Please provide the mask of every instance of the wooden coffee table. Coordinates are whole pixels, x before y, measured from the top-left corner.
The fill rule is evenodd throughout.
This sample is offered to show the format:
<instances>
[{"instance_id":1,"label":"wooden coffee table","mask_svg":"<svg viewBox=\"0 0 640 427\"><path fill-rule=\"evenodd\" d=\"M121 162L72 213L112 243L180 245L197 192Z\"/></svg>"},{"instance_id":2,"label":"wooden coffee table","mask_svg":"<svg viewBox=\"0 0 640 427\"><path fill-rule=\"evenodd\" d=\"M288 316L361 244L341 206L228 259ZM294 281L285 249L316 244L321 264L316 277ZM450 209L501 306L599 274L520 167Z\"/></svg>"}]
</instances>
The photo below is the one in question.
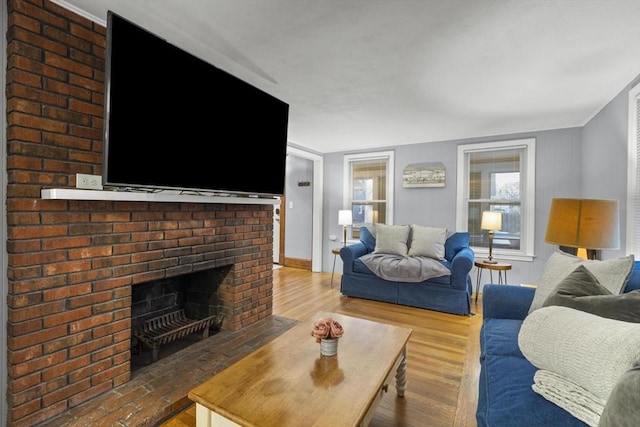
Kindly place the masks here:
<instances>
[{"instance_id":1,"label":"wooden coffee table","mask_svg":"<svg viewBox=\"0 0 640 427\"><path fill-rule=\"evenodd\" d=\"M276 427L309 425L328 426L366 426L395 375L397 396L403 396L406 385L406 352L411 329L327 312L319 312L308 321L301 323L190 391L188 397L196 403L197 427L234 426ZM320 356L320 346L311 335L312 325L317 318L331 316L343 325L345 332L339 343L337 356Z\"/></svg>"}]
</instances>

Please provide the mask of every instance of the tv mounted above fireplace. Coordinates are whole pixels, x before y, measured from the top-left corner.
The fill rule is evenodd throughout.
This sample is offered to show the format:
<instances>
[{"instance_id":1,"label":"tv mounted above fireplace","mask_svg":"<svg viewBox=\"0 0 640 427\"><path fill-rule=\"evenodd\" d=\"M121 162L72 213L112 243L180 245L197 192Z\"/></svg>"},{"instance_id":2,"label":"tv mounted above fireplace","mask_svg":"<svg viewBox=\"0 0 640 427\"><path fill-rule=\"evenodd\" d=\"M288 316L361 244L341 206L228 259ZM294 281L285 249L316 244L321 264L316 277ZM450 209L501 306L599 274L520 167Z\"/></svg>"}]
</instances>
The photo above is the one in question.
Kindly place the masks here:
<instances>
[{"instance_id":1,"label":"tv mounted above fireplace","mask_svg":"<svg viewBox=\"0 0 640 427\"><path fill-rule=\"evenodd\" d=\"M109 10L107 28L103 184L110 186L138 189L172 189L206 191L225 194L270 197L284 195L289 104L177 47Z\"/></svg>"}]
</instances>

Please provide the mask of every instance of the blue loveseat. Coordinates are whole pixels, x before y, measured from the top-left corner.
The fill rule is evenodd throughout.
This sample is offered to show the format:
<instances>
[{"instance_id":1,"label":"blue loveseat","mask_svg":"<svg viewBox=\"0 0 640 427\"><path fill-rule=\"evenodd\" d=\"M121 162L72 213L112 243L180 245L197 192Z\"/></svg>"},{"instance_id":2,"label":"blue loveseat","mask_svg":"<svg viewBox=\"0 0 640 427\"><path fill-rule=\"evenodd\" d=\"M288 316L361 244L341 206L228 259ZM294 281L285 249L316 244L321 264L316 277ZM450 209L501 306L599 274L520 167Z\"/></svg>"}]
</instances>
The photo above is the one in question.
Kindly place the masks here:
<instances>
[{"instance_id":1,"label":"blue loveseat","mask_svg":"<svg viewBox=\"0 0 640 427\"><path fill-rule=\"evenodd\" d=\"M588 425L532 390L532 386L537 369L523 356L518 343L518 336L522 325L534 298L535 288L514 285L486 284L483 293L483 323L480 334L480 344L481 348L478 404L476 416L478 427L538 427L542 426L565 427L585 427ZM623 292L629 292L640 288L640 261L636 261Z\"/></svg>"},{"instance_id":2,"label":"blue loveseat","mask_svg":"<svg viewBox=\"0 0 640 427\"><path fill-rule=\"evenodd\" d=\"M470 272L474 264L474 252L469 246L469 234L465 232L457 232L450 235L444 243L444 259L439 261L443 265L450 270L451 274L439 277L432 278L419 282L404 282L387 280L377 276L360 259L363 255L372 253L376 246L375 237L363 227L361 231L361 241L341 248L340 255L343 262L343 274L341 280L341 293L346 296L375 300L428 309L461 315L471 315L470 302L472 287Z\"/></svg>"}]
</instances>

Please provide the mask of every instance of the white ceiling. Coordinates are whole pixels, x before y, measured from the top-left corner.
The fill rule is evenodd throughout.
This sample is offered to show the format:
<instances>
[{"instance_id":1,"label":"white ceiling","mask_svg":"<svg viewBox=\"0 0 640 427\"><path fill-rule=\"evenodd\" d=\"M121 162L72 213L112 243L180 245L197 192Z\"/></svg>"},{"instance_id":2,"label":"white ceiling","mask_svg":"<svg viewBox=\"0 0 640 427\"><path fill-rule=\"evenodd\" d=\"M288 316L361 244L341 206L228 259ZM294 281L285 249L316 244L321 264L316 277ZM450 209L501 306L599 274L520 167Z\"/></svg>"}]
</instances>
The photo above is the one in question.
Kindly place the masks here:
<instances>
[{"instance_id":1,"label":"white ceiling","mask_svg":"<svg viewBox=\"0 0 640 427\"><path fill-rule=\"evenodd\" d=\"M582 126L640 73L640 0L201 0L54 0L64 6L105 25L107 10L111 10L207 61L289 103L289 142L321 153L570 127Z\"/></svg>"}]
</instances>

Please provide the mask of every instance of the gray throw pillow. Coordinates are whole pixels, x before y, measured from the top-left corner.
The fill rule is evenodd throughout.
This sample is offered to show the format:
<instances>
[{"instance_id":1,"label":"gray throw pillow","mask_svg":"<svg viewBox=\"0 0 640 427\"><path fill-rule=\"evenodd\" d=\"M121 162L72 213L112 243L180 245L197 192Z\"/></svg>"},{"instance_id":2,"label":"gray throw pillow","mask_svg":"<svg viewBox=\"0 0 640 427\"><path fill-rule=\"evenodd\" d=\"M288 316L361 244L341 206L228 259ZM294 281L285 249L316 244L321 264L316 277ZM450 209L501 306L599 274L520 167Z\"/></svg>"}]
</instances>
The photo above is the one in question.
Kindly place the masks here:
<instances>
[{"instance_id":1,"label":"gray throw pillow","mask_svg":"<svg viewBox=\"0 0 640 427\"><path fill-rule=\"evenodd\" d=\"M408 242L410 227L407 225L394 225L376 224L376 244L374 253L389 254L407 256L408 252Z\"/></svg>"},{"instance_id":2,"label":"gray throw pillow","mask_svg":"<svg viewBox=\"0 0 640 427\"><path fill-rule=\"evenodd\" d=\"M624 288L631 274L634 262L634 256L630 255L622 258L605 260L585 260L558 250L556 250L549 258L546 263L542 276L538 283L534 294L534 298L529 309L529 313L540 308L548 296L559 283L580 265L585 265L590 272L598 279L601 285L605 287L613 294L620 294Z\"/></svg>"},{"instance_id":3,"label":"gray throw pillow","mask_svg":"<svg viewBox=\"0 0 640 427\"><path fill-rule=\"evenodd\" d=\"M598 427L635 427L640 426L640 367L636 366L623 374L614 387L609 397L599 420Z\"/></svg>"},{"instance_id":4,"label":"gray throw pillow","mask_svg":"<svg viewBox=\"0 0 640 427\"><path fill-rule=\"evenodd\" d=\"M580 265L576 269L560 282L543 303L543 307L555 305L568 307L607 318L629 322L640 323L640 290L630 292L617 295L612 294L609 290L600 284L598 280L584 265Z\"/></svg>"},{"instance_id":5,"label":"gray throw pillow","mask_svg":"<svg viewBox=\"0 0 640 427\"><path fill-rule=\"evenodd\" d=\"M408 253L409 256L421 256L443 261L445 254L444 244L446 240L447 232L446 228L429 227L412 224L411 226L411 234L410 245Z\"/></svg>"}]
</instances>

